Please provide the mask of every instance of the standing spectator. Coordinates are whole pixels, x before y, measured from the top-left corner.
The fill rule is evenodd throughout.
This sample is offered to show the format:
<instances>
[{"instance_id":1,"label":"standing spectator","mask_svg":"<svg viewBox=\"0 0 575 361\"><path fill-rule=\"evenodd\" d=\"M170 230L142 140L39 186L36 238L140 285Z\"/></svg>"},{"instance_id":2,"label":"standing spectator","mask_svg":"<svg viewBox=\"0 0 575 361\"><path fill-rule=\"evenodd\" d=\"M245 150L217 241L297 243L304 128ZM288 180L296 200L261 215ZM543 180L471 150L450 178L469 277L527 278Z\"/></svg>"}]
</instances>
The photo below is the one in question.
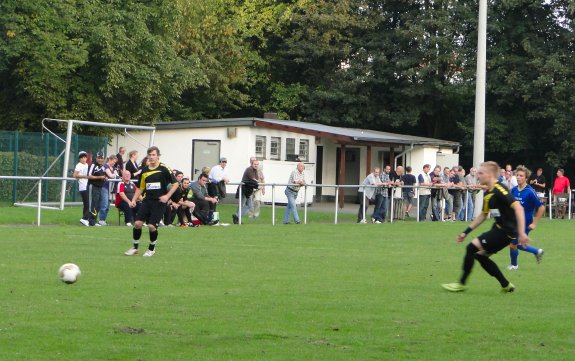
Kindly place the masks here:
<instances>
[{"instance_id":1,"label":"standing spectator","mask_svg":"<svg viewBox=\"0 0 575 361\"><path fill-rule=\"evenodd\" d=\"M509 190L517 186L518 184L517 179L513 171L511 164L507 164L505 167L506 173L506 175L505 175Z\"/></svg>"},{"instance_id":2,"label":"standing spectator","mask_svg":"<svg viewBox=\"0 0 575 361\"><path fill-rule=\"evenodd\" d=\"M80 220L81 224L89 227L89 220L90 216L89 207L88 179L88 174L87 153L84 151L80 151L78 157L79 157L79 161L75 167L73 175L74 178L78 179L78 189L82 199L83 207L82 216Z\"/></svg>"},{"instance_id":3,"label":"standing spectator","mask_svg":"<svg viewBox=\"0 0 575 361\"><path fill-rule=\"evenodd\" d=\"M543 174L543 170L542 168L538 168L536 172L536 174L534 174L530 177L529 182L530 186L536 191L538 196L540 199L545 198L546 184L546 179L544 175Z\"/></svg>"},{"instance_id":4,"label":"standing spectator","mask_svg":"<svg viewBox=\"0 0 575 361\"><path fill-rule=\"evenodd\" d=\"M511 190L514 197L523 207L525 218L525 232L528 236L530 231L536 228L539 221L542 217L545 211L545 207L538 198L535 191L526 183L530 175L530 170L520 164L516 170L516 174L518 185ZM510 245L510 253L511 263L508 267L509 270L518 270L518 250L525 251L531 253L535 256L537 263L541 262L544 253L544 249L540 249L526 245L519 245L517 239L514 239Z\"/></svg>"},{"instance_id":5,"label":"standing spectator","mask_svg":"<svg viewBox=\"0 0 575 361\"><path fill-rule=\"evenodd\" d=\"M508 182L507 175L507 171L503 168L501 168L499 172L498 182L508 187L509 183Z\"/></svg>"},{"instance_id":6,"label":"standing spectator","mask_svg":"<svg viewBox=\"0 0 575 361\"><path fill-rule=\"evenodd\" d=\"M190 188L192 192L192 200L195 206L193 213L196 218L204 225L213 225L218 223L218 221L213 221L213 211L216 203L218 203L218 199L209 195L207 187L209 180L209 176L203 172L198 178L198 179L190 184Z\"/></svg>"},{"instance_id":7,"label":"standing spectator","mask_svg":"<svg viewBox=\"0 0 575 361\"><path fill-rule=\"evenodd\" d=\"M393 201L393 208L394 212L393 217L399 219L404 219L404 206L402 186L404 185L403 178L405 171L404 167L402 165L398 165L395 170L391 172L390 177L391 182L390 201L390 205ZM390 209L391 212L391 206Z\"/></svg>"},{"instance_id":8,"label":"standing spectator","mask_svg":"<svg viewBox=\"0 0 575 361\"><path fill-rule=\"evenodd\" d=\"M423 167L423 171L418 177L418 186L424 188L419 188L419 221L425 221L430 200L431 192L429 188L433 185L429 174L430 170L430 165L426 163Z\"/></svg>"},{"instance_id":9,"label":"standing spectator","mask_svg":"<svg viewBox=\"0 0 575 361\"><path fill-rule=\"evenodd\" d=\"M359 192L360 206L358 212L357 219L357 223L363 224L367 223L364 215L366 214L369 207L369 202L375 198L376 193L376 189L374 186L380 186L382 185L379 179L380 172L380 168L375 167L372 173L369 174L364 180L361 187L359 188ZM377 218L374 223L382 223ZM382 190L387 193L386 189ZM373 187L365 187L367 186L371 186ZM374 219L376 216L374 213Z\"/></svg>"},{"instance_id":10,"label":"standing spectator","mask_svg":"<svg viewBox=\"0 0 575 361\"><path fill-rule=\"evenodd\" d=\"M403 184L402 193L403 198L406 204L405 213L405 217L410 217L410 212L412 208L413 204L414 194L414 190L413 186L416 185L417 181L416 177L412 173L412 166L408 166L404 169L406 170L406 174L402 176L402 180ZM433 184L433 179L432 182Z\"/></svg>"},{"instance_id":11,"label":"standing spectator","mask_svg":"<svg viewBox=\"0 0 575 361\"><path fill-rule=\"evenodd\" d=\"M292 171L288 180L288 185L285 190L285 194L288 202L285 210L283 220L283 224L290 224L290 215L293 215L293 217L295 224L300 224L300 221L296 206L296 199L301 186L305 185L305 176L304 171L305 167L304 163L300 162L296 165L296 170Z\"/></svg>"},{"instance_id":12,"label":"standing spectator","mask_svg":"<svg viewBox=\"0 0 575 361\"><path fill-rule=\"evenodd\" d=\"M96 156L96 162L92 164L89 168L88 173L88 185L90 189L90 214L89 225L93 226L96 225L101 226L97 222L97 218L101 205L101 201L102 187L106 179L104 167L104 156L102 152L98 152Z\"/></svg>"},{"instance_id":13,"label":"standing spectator","mask_svg":"<svg viewBox=\"0 0 575 361\"><path fill-rule=\"evenodd\" d=\"M244 217L253 206L252 201L252 196L254 192L259 186L258 182L259 177L258 172L259 162L256 158L255 160L251 161L251 165L244 171L241 182L244 183L238 187L238 191L236 193L236 198L239 198L239 190L241 186L241 197L240 201L241 209L241 216ZM234 224L239 224L240 206L232 216Z\"/></svg>"},{"instance_id":14,"label":"standing spectator","mask_svg":"<svg viewBox=\"0 0 575 361\"><path fill-rule=\"evenodd\" d=\"M443 194L442 181L441 166L436 165L433 171L430 176L433 186L431 190L431 197L432 217L432 221L440 221L442 213L442 199L444 199Z\"/></svg>"},{"instance_id":15,"label":"standing spectator","mask_svg":"<svg viewBox=\"0 0 575 361\"><path fill-rule=\"evenodd\" d=\"M138 155L138 151L134 150L133 150L128 153L129 158L125 165L125 170L129 171L131 175L131 179L136 179L138 175L142 172L137 162Z\"/></svg>"},{"instance_id":16,"label":"standing spectator","mask_svg":"<svg viewBox=\"0 0 575 361\"><path fill-rule=\"evenodd\" d=\"M253 192L252 197L252 205L249 210L248 215L253 218L258 218L260 214L261 200L262 196L265 195L265 178L263 174L263 165L258 161L257 173L258 175L257 180L260 184L257 189ZM257 157L250 157L250 163L253 164L253 162L257 161Z\"/></svg>"},{"instance_id":17,"label":"standing spectator","mask_svg":"<svg viewBox=\"0 0 575 361\"><path fill-rule=\"evenodd\" d=\"M556 218L560 218L564 219L565 215L566 207L566 201L562 199L564 198L568 199L570 191L570 183L568 178L564 174L564 169L559 168L556 173L557 177L555 180L553 187L553 191L554 201L556 205Z\"/></svg>"},{"instance_id":18,"label":"standing spectator","mask_svg":"<svg viewBox=\"0 0 575 361\"><path fill-rule=\"evenodd\" d=\"M133 181L131 181L131 175L130 171L126 170L122 173L122 182L120 182L118 186L118 190L116 196L115 207L124 212L124 218L126 226L132 227L135 219L135 215L138 211L141 203L141 198L136 200L136 204L132 209L131 205L131 201L136 191L137 187Z\"/></svg>"},{"instance_id":19,"label":"standing spectator","mask_svg":"<svg viewBox=\"0 0 575 361\"><path fill-rule=\"evenodd\" d=\"M118 152L116 156L116 161L114 165L114 167L118 172L121 175L123 171L124 169L125 171L124 164L124 160L123 158L126 151L126 148L122 146L123 147L120 147Z\"/></svg>"},{"instance_id":20,"label":"standing spectator","mask_svg":"<svg viewBox=\"0 0 575 361\"><path fill-rule=\"evenodd\" d=\"M139 197L143 194L144 196L141 207L137 213L133 231L133 247L123 253L127 256L138 255L139 242L142 232L142 227L145 221L148 225L150 241L148 248L143 257L151 257L155 255L155 251L158 235L158 226L164 214L168 201L178 187L178 184L169 168L160 162L160 150L155 145L147 149L148 165L144 167L143 171L139 178L139 185L131 202L131 207L134 208Z\"/></svg>"},{"instance_id":21,"label":"standing spectator","mask_svg":"<svg viewBox=\"0 0 575 361\"><path fill-rule=\"evenodd\" d=\"M390 208L390 204L392 197L392 189L391 185L394 183L397 178L397 175L391 171L391 167L388 163L384 168L383 172L381 172L381 182L384 183L384 188L380 191L383 196L383 202L380 207L379 214L380 212L381 221L384 222L387 218L388 212Z\"/></svg>"},{"instance_id":22,"label":"standing spectator","mask_svg":"<svg viewBox=\"0 0 575 361\"><path fill-rule=\"evenodd\" d=\"M381 187L374 189L374 195L375 202L374 211L372 217L372 222L378 224L384 222L386 218L389 194L388 187L391 183L389 176L389 172L380 172L380 168L374 168L374 174L376 169L379 176L379 182L376 182L376 184Z\"/></svg>"},{"instance_id":23,"label":"standing spectator","mask_svg":"<svg viewBox=\"0 0 575 361\"><path fill-rule=\"evenodd\" d=\"M449 167L444 167L444 170L442 174L442 179L441 181L445 188L443 190L443 196L445 200L445 207L444 211L445 213L444 221L452 221L451 215L453 208L453 197L450 191L449 191L453 184L450 179L451 177L451 171Z\"/></svg>"},{"instance_id":24,"label":"standing spectator","mask_svg":"<svg viewBox=\"0 0 575 361\"><path fill-rule=\"evenodd\" d=\"M450 181L453 185L449 191L453 198L453 211L451 217L451 221L457 221L458 217L463 205L462 198L462 189L464 185L463 177L460 176L459 171L459 167L453 167L450 172Z\"/></svg>"},{"instance_id":25,"label":"standing spectator","mask_svg":"<svg viewBox=\"0 0 575 361\"><path fill-rule=\"evenodd\" d=\"M99 219L99 223L102 227L107 225L106 221L109 209L110 201L110 189L114 187L115 183L109 181L109 179L115 179L118 177L118 173L114 166L116 163L117 159L115 155L111 155L107 157L107 161L103 166L106 178L105 182L103 184L101 189Z\"/></svg>"},{"instance_id":26,"label":"standing spectator","mask_svg":"<svg viewBox=\"0 0 575 361\"><path fill-rule=\"evenodd\" d=\"M465 178L465 184L467 188L468 195L467 200L467 220L473 219L474 215L474 208L476 196L479 191L479 184L477 176L477 169L474 167L472 167L469 174Z\"/></svg>"},{"instance_id":27,"label":"standing spectator","mask_svg":"<svg viewBox=\"0 0 575 361\"><path fill-rule=\"evenodd\" d=\"M209 173L209 177L210 183L215 185L217 190L217 196L220 198L226 198L226 186L229 182L229 177L225 168L227 165L227 158L223 157L220 160L219 164L212 167Z\"/></svg>"}]
</instances>

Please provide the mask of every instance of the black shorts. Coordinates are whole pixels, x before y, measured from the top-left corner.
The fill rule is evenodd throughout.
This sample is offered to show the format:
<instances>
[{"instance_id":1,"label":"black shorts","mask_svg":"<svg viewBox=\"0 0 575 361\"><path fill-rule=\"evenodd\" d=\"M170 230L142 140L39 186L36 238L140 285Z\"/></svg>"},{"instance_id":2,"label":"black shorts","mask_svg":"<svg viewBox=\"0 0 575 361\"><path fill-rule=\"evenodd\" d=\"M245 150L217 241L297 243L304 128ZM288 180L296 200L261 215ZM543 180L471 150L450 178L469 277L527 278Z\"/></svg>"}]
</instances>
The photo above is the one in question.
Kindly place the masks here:
<instances>
[{"instance_id":1,"label":"black shorts","mask_svg":"<svg viewBox=\"0 0 575 361\"><path fill-rule=\"evenodd\" d=\"M510 235L497 227L493 227L492 229L484 233L477 237L479 240L484 250L490 254L494 254L506 247L518 236L514 235Z\"/></svg>"},{"instance_id":2,"label":"black shorts","mask_svg":"<svg viewBox=\"0 0 575 361\"><path fill-rule=\"evenodd\" d=\"M160 222L163 218L166 208L167 204L163 203L158 200L148 199L144 199L140 207L136 216L136 221L142 221L157 227Z\"/></svg>"}]
</instances>

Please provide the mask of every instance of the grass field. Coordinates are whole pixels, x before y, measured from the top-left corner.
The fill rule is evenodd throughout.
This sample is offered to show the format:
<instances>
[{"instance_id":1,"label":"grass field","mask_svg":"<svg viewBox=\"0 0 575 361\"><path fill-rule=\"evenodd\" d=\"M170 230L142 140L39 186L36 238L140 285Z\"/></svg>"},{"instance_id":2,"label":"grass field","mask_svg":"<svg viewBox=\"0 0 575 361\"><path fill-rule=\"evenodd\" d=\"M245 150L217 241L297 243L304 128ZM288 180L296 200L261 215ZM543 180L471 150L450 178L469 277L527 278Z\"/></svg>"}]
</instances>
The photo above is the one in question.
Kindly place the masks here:
<instances>
[{"instance_id":1,"label":"grass field","mask_svg":"<svg viewBox=\"0 0 575 361\"><path fill-rule=\"evenodd\" d=\"M543 221L532 235L547 252L542 264L536 265L533 255L521 253L519 271L503 271L518 288L514 294L501 294L499 285L476 264L466 293L452 294L440 289L440 283L456 281L459 275L464 246L455 244L454 237L466 226L462 223L417 223L410 221L379 225L329 224L332 214L310 214L310 225L270 226L268 209L258 224L225 227L161 228L155 258L127 257L122 254L132 244L130 227L82 227L77 224L79 209L43 212L43 227L32 227L36 210L2 206L0 216L1 255L0 260L0 360L542 360L571 360L575 350L574 285L572 257L575 246L571 238L575 223L568 221ZM68 286L56 278L60 264L74 261L83 269L80 282ZM509 263L506 249L493 258L502 268ZM148 246L147 231L142 238L142 247Z\"/></svg>"}]
</instances>

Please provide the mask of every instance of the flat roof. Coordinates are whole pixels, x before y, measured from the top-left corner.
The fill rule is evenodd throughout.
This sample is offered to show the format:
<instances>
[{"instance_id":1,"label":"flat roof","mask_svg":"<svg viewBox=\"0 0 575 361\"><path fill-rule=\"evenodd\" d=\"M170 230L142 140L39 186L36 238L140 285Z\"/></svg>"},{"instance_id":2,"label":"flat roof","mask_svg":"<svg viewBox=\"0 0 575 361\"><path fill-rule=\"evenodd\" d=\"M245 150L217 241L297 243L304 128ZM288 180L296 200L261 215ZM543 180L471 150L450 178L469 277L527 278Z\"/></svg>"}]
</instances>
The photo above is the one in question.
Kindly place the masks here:
<instances>
[{"instance_id":1,"label":"flat roof","mask_svg":"<svg viewBox=\"0 0 575 361\"><path fill-rule=\"evenodd\" d=\"M163 122L156 124L156 130L171 129L186 129L203 128L226 127L240 127L245 126L266 128L283 130L298 133L317 136L317 137L334 139L342 143L361 144L375 144L379 143L386 144L415 145L427 145L447 147L459 147L460 143L458 142L400 134L384 132L366 129L339 127L307 122L288 120L283 120L264 118L237 118L215 119L190 120L167 122Z\"/></svg>"}]
</instances>

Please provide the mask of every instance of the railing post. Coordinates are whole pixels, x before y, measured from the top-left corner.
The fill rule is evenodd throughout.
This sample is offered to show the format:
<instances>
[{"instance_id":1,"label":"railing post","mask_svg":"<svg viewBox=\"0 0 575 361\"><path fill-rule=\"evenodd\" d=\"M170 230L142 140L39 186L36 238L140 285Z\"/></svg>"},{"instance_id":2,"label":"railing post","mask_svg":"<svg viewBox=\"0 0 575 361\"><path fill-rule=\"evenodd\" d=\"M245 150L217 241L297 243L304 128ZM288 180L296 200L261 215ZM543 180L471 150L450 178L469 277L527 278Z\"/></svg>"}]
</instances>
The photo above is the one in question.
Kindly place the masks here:
<instances>
[{"instance_id":1,"label":"railing post","mask_svg":"<svg viewBox=\"0 0 575 361\"><path fill-rule=\"evenodd\" d=\"M395 201L394 200L395 187L393 185L391 189L390 204L390 223L393 223L394 209L395 208L394 205Z\"/></svg>"},{"instance_id":2,"label":"railing post","mask_svg":"<svg viewBox=\"0 0 575 361\"><path fill-rule=\"evenodd\" d=\"M334 224L337 224L338 222L338 208L339 190L339 185L336 185L335 194L335 217Z\"/></svg>"},{"instance_id":3,"label":"railing post","mask_svg":"<svg viewBox=\"0 0 575 361\"><path fill-rule=\"evenodd\" d=\"M307 184L304 184L304 224L307 224Z\"/></svg>"},{"instance_id":4,"label":"railing post","mask_svg":"<svg viewBox=\"0 0 575 361\"><path fill-rule=\"evenodd\" d=\"M418 223L420 221L419 217L420 213L420 205L419 188L420 190L419 186L417 186L415 194L417 199L417 215L416 219Z\"/></svg>"},{"instance_id":5,"label":"railing post","mask_svg":"<svg viewBox=\"0 0 575 361\"><path fill-rule=\"evenodd\" d=\"M38 199L37 212L37 226L40 227L41 223L41 208L42 190L42 181L41 179L38 183L38 194L37 201Z\"/></svg>"},{"instance_id":6,"label":"railing post","mask_svg":"<svg viewBox=\"0 0 575 361\"><path fill-rule=\"evenodd\" d=\"M362 221L366 221L366 206L365 202L366 200L365 193L365 189L364 187L364 192L362 194L362 212L363 216Z\"/></svg>"},{"instance_id":7,"label":"railing post","mask_svg":"<svg viewBox=\"0 0 575 361\"><path fill-rule=\"evenodd\" d=\"M239 186L239 190L238 195L239 193L238 206L238 224L242 224L242 183L240 182Z\"/></svg>"},{"instance_id":8,"label":"railing post","mask_svg":"<svg viewBox=\"0 0 575 361\"><path fill-rule=\"evenodd\" d=\"M569 192L568 203L569 201L568 210L569 213L568 217L569 221L571 218L571 213L572 207L571 203L572 199L572 191Z\"/></svg>"},{"instance_id":9,"label":"railing post","mask_svg":"<svg viewBox=\"0 0 575 361\"><path fill-rule=\"evenodd\" d=\"M549 219L552 219L553 209L553 204L552 191L550 188L549 193Z\"/></svg>"},{"instance_id":10,"label":"railing post","mask_svg":"<svg viewBox=\"0 0 575 361\"><path fill-rule=\"evenodd\" d=\"M275 183L274 183L270 186L272 186L272 225L275 225Z\"/></svg>"},{"instance_id":11,"label":"railing post","mask_svg":"<svg viewBox=\"0 0 575 361\"><path fill-rule=\"evenodd\" d=\"M468 214L469 196L469 191L470 190L466 189L465 204L465 213L464 215L465 221L468 221Z\"/></svg>"}]
</instances>

